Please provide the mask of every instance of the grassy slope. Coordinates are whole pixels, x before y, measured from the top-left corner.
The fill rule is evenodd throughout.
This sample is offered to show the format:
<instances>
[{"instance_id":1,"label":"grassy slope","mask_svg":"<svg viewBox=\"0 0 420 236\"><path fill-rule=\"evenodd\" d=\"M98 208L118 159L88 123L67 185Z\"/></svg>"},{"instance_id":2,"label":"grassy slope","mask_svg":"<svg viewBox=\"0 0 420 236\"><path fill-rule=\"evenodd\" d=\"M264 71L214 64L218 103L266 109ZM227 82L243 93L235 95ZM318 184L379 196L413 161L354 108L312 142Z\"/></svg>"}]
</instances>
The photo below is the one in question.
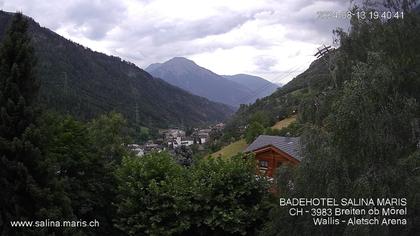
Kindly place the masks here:
<instances>
[{"instance_id":1,"label":"grassy slope","mask_svg":"<svg viewBox=\"0 0 420 236\"><path fill-rule=\"evenodd\" d=\"M240 152L241 152L246 149L247 145L248 146L245 140L246 139L241 139L228 145L224 147L220 150L210 155L212 157L220 157L218 156L227 157L231 157ZM275 129L280 129L286 127L296 120L297 114L292 116L284 119L278 122L271 128Z\"/></svg>"},{"instance_id":2,"label":"grassy slope","mask_svg":"<svg viewBox=\"0 0 420 236\"><path fill-rule=\"evenodd\" d=\"M281 120L271 127L274 129L279 129L279 130L283 128L288 126L289 125L293 122L296 121L297 115L293 115L293 116L286 118L282 120Z\"/></svg>"},{"instance_id":3,"label":"grassy slope","mask_svg":"<svg viewBox=\"0 0 420 236\"><path fill-rule=\"evenodd\" d=\"M216 157L220 156L225 157L229 157L233 156L238 153L241 152L246 149L247 145L245 139L241 139L224 147L220 150L212 154L211 153L211 157Z\"/></svg>"}]
</instances>

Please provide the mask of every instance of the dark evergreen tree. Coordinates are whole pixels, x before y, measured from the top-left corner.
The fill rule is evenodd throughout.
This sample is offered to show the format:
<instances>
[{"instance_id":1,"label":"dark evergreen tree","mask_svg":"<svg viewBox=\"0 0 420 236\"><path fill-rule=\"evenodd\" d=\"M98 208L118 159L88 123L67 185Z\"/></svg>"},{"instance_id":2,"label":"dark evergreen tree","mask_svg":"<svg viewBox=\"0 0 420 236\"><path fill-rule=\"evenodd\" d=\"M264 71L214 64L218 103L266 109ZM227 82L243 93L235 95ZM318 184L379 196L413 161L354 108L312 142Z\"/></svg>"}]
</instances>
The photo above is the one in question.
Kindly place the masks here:
<instances>
[{"instance_id":1,"label":"dark evergreen tree","mask_svg":"<svg viewBox=\"0 0 420 236\"><path fill-rule=\"evenodd\" d=\"M41 129L44 152L47 159L55 163L56 173L56 177L63 183L66 194L71 202L71 207L76 220L83 220L89 222L95 220L99 222L99 227L83 227L75 228L71 235L75 233L81 233L84 235L119 235L120 232L114 228L112 220L115 215L115 209L111 203L115 201L116 189L116 181L114 175L114 171L119 165L122 156L130 156L123 143L126 138L122 131L122 127L125 121L120 114L112 113L108 115L104 115L88 123L78 121L74 118L70 116L63 116L50 112L45 112L42 118Z\"/></svg>"},{"instance_id":2,"label":"dark evergreen tree","mask_svg":"<svg viewBox=\"0 0 420 236\"><path fill-rule=\"evenodd\" d=\"M0 235L6 235L23 234L32 230L27 228L11 228L10 221L19 220L29 220L59 217L70 212L69 208L61 208L66 205L66 198L59 190L59 183L54 182L54 174L48 162L44 160L40 146L40 134L36 122L39 112L36 106L38 87L34 71L34 66L36 61L30 40L27 34L27 21L23 15L19 13L14 16L0 49L0 190ZM43 235L47 232L37 232Z\"/></svg>"},{"instance_id":3,"label":"dark evergreen tree","mask_svg":"<svg viewBox=\"0 0 420 236\"><path fill-rule=\"evenodd\" d=\"M26 134L32 129L35 115L32 105L37 89L33 75L33 66L35 62L32 49L29 43L29 39L26 35L26 24L21 14L18 14L14 19L5 39L0 49L0 141L0 151L1 155L0 164L1 176L0 187L2 190L0 194L1 229L2 235L9 231L9 220L15 220L29 218L33 217L35 199L31 191L38 188L37 184L31 175L28 171L28 163L32 168L34 160L40 156L39 151Z\"/></svg>"}]
</instances>

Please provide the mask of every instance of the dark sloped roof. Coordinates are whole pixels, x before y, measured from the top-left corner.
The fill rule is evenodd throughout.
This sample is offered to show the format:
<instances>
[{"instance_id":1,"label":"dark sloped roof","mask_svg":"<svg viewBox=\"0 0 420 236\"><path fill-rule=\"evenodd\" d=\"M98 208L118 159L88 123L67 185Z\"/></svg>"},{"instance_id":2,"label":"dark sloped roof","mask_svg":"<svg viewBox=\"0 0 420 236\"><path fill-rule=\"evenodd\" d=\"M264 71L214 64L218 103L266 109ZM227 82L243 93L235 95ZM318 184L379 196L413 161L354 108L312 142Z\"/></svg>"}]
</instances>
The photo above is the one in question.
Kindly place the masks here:
<instances>
[{"instance_id":1,"label":"dark sloped roof","mask_svg":"<svg viewBox=\"0 0 420 236\"><path fill-rule=\"evenodd\" d=\"M300 137L289 137L277 136L261 135L249 145L245 151L246 152L250 152L269 145L272 145L277 148L285 152L296 159L300 161L302 160L301 156L300 151L301 153L300 142Z\"/></svg>"}]
</instances>

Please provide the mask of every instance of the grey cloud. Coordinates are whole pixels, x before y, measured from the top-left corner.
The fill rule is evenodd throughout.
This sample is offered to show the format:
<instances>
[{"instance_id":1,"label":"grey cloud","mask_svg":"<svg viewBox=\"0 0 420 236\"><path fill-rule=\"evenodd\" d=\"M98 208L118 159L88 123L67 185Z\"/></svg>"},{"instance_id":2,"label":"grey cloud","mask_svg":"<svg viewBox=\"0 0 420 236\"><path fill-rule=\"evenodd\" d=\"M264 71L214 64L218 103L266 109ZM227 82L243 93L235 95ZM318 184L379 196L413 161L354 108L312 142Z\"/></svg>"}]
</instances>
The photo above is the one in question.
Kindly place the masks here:
<instances>
[{"instance_id":1,"label":"grey cloud","mask_svg":"<svg viewBox=\"0 0 420 236\"><path fill-rule=\"evenodd\" d=\"M346 19L335 18L325 19L319 19L317 12L322 11L342 12L348 9L350 1L337 0L321 1L311 1L308 0L299 2L298 6L300 6L296 12L291 13L290 17L279 17L277 22L276 22L287 26L290 32L286 34L286 38L293 40L305 41L306 42L318 43L321 41L332 41L333 30L340 27L346 30L349 26L349 21ZM280 14L277 11L276 14Z\"/></svg>"},{"instance_id":2,"label":"grey cloud","mask_svg":"<svg viewBox=\"0 0 420 236\"><path fill-rule=\"evenodd\" d=\"M256 70L266 71L270 71L271 67L275 66L278 62L276 59L270 56L261 56L254 58L254 64L259 68Z\"/></svg>"},{"instance_id":3,"label":"grey cloud","mask_svg":"<svg viewBox=\"0 0 420 236\"><path fill-rule=\"evenodd\" d=\"M87 30L81 33L89 39L98 40L102 39L108 31L115 27L124 16L125 9L121 2L117 0L98 0L96 1L77 1L71 4L66 11L65 17L68 23L69 24L73 24L76 31L81 28Z\"/></svg>"},{"instance_id":4,"label":"grey cloud","mask_svg":"<svg viewBox=\"0 0 420 236\"><path fill-rule=\"evenodd\" d=\"M129 36L126 34L120 36L125 37L124 41L130 42L130 50L123 52L124 56L143 65L158 61L163 61L174 56L187 56L201 53L214 51L218 49L228 49L240 46L249 45L258 49L263 49L272 46L273 42L268 42L257 35L252 33L237 41L231 42L218 39L208 41L204 44L200 44L197 39L204 38L208 36L217 35L229 32L241 26L247 22L255 20L256 16L262 15L268 19L268 24L279 24L287 26L289 33L284 36L290 40L294 40L312 42L318 44L328 41L332 41L332 31L335 27L334 22L322 21L317 22L313 19L317 16L314 8L312 15L306 14L299 15L298 8L291 17L287 17L281 12L271 9L260 9L251 14L245 15L223 14L217 17L209 18L194 22L167 22L163 23L157 22L143 22L143 24L137 25L138 30L129 30L127 27L124 31L131 32ZM254 60L259 71L269 70L272 64L277 63L267 58L258 58ZM301 5L311 6L313 4L306 4L310 1L300 1Z\"/></svg>"},{"instance_id":5,"label":"grey cloud","mask_svg":"<svg viewBox=\"0 0 420 236\"><path fill-rule=\"evenodd\" d=\"M128 36L130 38L137 38L150 37L154 45L160 45L177 41L188 41L197 39L212 35L219 35L230 31L237 27L239 27L248 21L254 19L254 14L249 15L247 14L223 14L213 17L211 17L196 21L186 21L174 22L158 23L146 22L132 26L125 27L125 30L130 32Z\"/></svg>"},{"instance_id":6,"label":"grey cloud","mask_svg":"<svg viewBox=\"0 0 420 236\"><path fill-rule=\"evenodd\" d=\"M120 55L143 65L158 61L163 61L174 56L185 56L222 49L229 49L241 45L251 45L255 47L266 46L271 44L256 36L244 38L239 42L227 42L215 39L201 44L199 40L208 37L227 33L241 26L247 22L255 19L255 15L261 11L255 11L247 14L222 14L197 21L169 22L155 22L152 20L146 20L140 23L122 26L124 34L119 35L117 41L121 41L130 43L129 50L114 49Z\"/></svg>"},{"instance_id":7,"label":"grey cloud","mask_svg":"<svg viewBox=\"0 0 420 236\"><path fill-rule=\"evenodd\" d=\"M237 16L231 16L227 15L229 16L224 16L209 18L203 20L192 22L182 22L168 27L164 33L156 34L155 39L157 44L164 43L168 41L173 39L178 40L189 40L193 39L200 38L210 35L216 35L226 33L239 26L252 18L250 17L241 15Z\"/></svg>"},{"instance_id":8,"label":"grey cloud","mask_svg":"<svg viewBox=\"0 0 420 236\"><path fill-rule=\"evenodd\" d=\"M295 51L295 52L288 55L288 58L291 58L300 56L302 54L301 50L299 50Z\"/></svg>"},{"instance_id":9,"label":"grey cloud","mask_svg":"<svg viewBox=\"0 0 420 236\"><path fill-rule=\"evenodd\" d=\"M130 43L130 47L126 50L120 48L118 49L114 49L114 53L130 60L135 61L140 65L146 66L149 64L156 62L161 62L169 59L175 56L182 56L186 57L197 54L209 52L212 52L218 49L230 49L239 45L243 46L246 45L261 49L271 46L270 42L267 42L260 38L256 37L246 38L239 42L228 42L218 41L206 42L204 45L193 40L187 41L173 41L157 45L153 41L152 37L145 37L143 38L138 38L134 41L127 39ZM261 66L263 66L263 61L267 64L271 58L266 57L258 59L261 60Z\"/></svg>"},{"instance_id":10,"label":"grey cloud","mask_svg":"<svg viewBox=\"0 0 420 236\"><path fill-rule=\"evenodd\" d=\"M57 1L25 0L0 0L8 10L19 9L22 5L30 16L44 25L55 30L65 30L76 42L78 38L87 38L94 41L106 41L106 51L142 66L155 62L163 61L175 56L186 56L209 52L213 52L218 49L229 49L240 46L251 46L257 50L270 48L275 44L282 44L281 40L292 40L314 43L329 40L332 36L331 30L338 26L346 29L346 22L316 20L316 10L335 10L333 9L325 9L325 6L341 7L349 1L342 0L289 0L285 1L273 0L266 0L254 10L235 11L222 7L215 9L216 15L199 20L182 19L178 21L168 21L168 17L153 11L141 11L146 15L139 15L135 17L128 17L126 2L119 0L77 0ZM252 32L246 33L233 41L225 40L224 34L227 34L257 20L261 20L265 26L276 25L284 26L288 32L284 37L275 42ZM277 61L268 55L253 58L254 62L259 71L274 70ZM132 0L139 1L146 7L152 0ZM113 29L112 34L108 34Z\"/></svg>"}]
</instances>

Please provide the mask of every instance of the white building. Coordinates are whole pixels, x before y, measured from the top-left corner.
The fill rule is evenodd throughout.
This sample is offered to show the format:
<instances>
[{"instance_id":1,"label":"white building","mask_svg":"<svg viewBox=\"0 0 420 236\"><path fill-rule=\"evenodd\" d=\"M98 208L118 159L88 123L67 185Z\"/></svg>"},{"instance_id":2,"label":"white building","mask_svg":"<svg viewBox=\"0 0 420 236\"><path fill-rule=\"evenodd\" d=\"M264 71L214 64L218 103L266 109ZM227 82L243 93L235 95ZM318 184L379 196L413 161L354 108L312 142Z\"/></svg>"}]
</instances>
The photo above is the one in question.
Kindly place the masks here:
<instances>
[{"instance_id":1,"label":"white building","mask_svg":"<svg viewBox=\"0 0 420 236\"><path fill-rule=\"evenodd\" d=\"M182 140L181 142L181 146L190 146L194 144L194 140Z\"/></svg>"},{"instance_id":2,"label":"white building","mask_svg":"<svg viewBox=\"0 0 420 236\"><path fill-rule=\"evenodd\" d=\"M134 152L136 156L140 157L144 155L144 150L140 145L136 144L129 144L128 147L130 150Z\"/></svg>"},{"instance_id":3,"label":"white building","mask_svg":"<svg viewBox=\"0 0 420 236\"><path fill-rule=\"evenodd\" d=\"M199 137L199 140L200 144L203 144L207 142L207 137L201 136L203 137Z\"/></svg>"},{"instance_id":4,"label":"white building","mask_svg":"<svg viewBox=\"0 0 420 236\"><path fill-rule=\"evenodd\" d=\"M167 142L168 146L171 147L176 148L180 146L190 146L194 144L194 140L190 139L183 138L179 137L176 138L171 140Z\"/></svg>"}]
</instances>

